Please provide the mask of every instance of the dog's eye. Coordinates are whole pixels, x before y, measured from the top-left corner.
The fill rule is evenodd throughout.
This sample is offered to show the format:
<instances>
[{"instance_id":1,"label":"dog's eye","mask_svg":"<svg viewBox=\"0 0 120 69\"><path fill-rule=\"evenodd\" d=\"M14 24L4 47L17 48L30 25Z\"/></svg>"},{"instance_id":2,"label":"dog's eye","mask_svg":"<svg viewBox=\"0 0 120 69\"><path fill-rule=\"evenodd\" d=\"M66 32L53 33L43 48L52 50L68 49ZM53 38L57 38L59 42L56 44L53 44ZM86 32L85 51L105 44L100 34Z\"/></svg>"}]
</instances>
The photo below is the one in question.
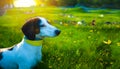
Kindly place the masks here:
<instances>
[{"instance_id":1,"label":"dog's eye","mask_svg":"<svg viewBox=\"0 0 120 69\"><path fill-rule=\"evenodd\" d=\"M43 25L40 25L40 27L45 27L44 23Z\"/></svg>"}]
</instances>

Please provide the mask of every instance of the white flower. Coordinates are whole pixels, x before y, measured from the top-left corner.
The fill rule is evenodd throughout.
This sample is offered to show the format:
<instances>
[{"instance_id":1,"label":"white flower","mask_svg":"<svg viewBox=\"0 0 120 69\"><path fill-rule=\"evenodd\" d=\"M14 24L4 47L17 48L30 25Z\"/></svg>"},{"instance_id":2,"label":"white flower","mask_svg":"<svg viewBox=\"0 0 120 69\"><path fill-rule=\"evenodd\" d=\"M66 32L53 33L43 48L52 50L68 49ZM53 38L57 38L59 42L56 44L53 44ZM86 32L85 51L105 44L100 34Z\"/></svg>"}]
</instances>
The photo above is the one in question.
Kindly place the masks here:
<instances>
[{"instance_id":1,"label":"white flower","mask_svg":"<svg viewBox=\"0 0 120 69\"><path fill-rule=\"evenodd\" d=\"M77 24L80 25L83 23L79 21L78 20Z\"/></svg>"},{"instance_id":2,"label":"white flower","mask_svg":"<svg viewBox=\"0 0 120 69\"><path fill-rule=\"evenodd\" d=\"M61 21L60 24L63 24Z\"/></svg>"},{"instance_id":3,"label":"white flower","mask_svg":"<svg viewBox=\"0 0 120 69\"><path fill-rule=\"evenodd\" d=\"M105 16L102 14L98 16L103 17Z\"/></svg>"}]
</instances>

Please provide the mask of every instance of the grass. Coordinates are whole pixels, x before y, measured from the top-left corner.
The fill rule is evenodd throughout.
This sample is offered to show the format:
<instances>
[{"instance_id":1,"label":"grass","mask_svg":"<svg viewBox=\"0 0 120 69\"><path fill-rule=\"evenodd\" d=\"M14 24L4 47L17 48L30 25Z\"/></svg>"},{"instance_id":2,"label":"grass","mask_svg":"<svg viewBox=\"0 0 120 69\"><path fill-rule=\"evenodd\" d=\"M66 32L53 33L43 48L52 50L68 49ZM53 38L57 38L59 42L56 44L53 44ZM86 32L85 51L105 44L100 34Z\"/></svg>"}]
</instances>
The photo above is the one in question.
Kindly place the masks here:
<instances>
[{"instance_id":1,"label":"grass","mask_svg":"<svg viewBox=\"0 0 120 69\"><path fill-rule=\"evenodd\" d=\"M17 8L9 9L5 15L4 16L0 16L0 47L2 48L11 46L21 41L23 35L21 31L21 28L25 21L31 17L40 16L47 18L51 23L53 25L59 28L62 32L58 37L52 38L45 38L44 42L43 43L43 57L42 62L41 62L37 65L36 69L118 69L120 68L119 64L120 64L120 38L120 21L119 14L120 11L118 10L113 13L105 13L107 12L111 12L110 10L100 11L93 10L89 13L84 12L82 9L78 8L61 8L51 7L41 8L37 7L35 8L31 7L33 8ZM92 26L90 25L93 19L97 20L96 21L96 26ZM81 22L79 21L84 21L85 24L80 25L76 23ZM106 22L110 22L112 24L106 24ZM104 15L102 18L101 15Z\"/></svg>"}]
</instances>

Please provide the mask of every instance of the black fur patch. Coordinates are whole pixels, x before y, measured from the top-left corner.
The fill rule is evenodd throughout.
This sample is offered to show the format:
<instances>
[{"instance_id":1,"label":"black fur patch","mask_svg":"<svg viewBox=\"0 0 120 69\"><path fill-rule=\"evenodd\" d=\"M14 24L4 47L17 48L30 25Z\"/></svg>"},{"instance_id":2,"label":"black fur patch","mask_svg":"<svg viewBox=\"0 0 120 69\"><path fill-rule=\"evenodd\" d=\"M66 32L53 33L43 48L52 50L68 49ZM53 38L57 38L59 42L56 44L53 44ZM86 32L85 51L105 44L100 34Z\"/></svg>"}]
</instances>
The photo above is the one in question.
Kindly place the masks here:
<instances>
[{"instance_id":1,"label":"black fur patch","mask_svg":"<svg viewBox=\"0 0 120 69\"><path fill-rule=\"evenodd\" d=\"M0 69L4 69L1 67L0 65Z\"/></svg>"},{"instance_id":2,"label":"black fur patch","mask_svg":"<svg viewBox=\"0 0 120 69\"><path fill-rule=\"evenodd\" d=\"M42 21L38 18L33 18L29 20L23 25L22 30L25 36L30 40L35 40L35 34L41 33L40 32L40 28L39 23Z\"/></svg>"},{"instance_id":3,"label":"black fur patch","mask_svg":"<svg viewBox=\"0 0 120 69\"><path fill-rule=\"evenodd\" d=\"M0 69L4 69L1 67L0 65Z\"/></svg>"},{"instance_id":4,"label":"black fur patch","mask_svg":"<svg viewBox=\"0 0 120 69\"><path fill-rule=\"evenodd\" d=\"M2 52L0 52L0 61L3 57Z\"/></svg>"},{"instance_id":5,"label":"black fur patch","mask_svg":"<svg viewBox=\"0 0 120 69\"><path fill-rule=\"evenodd\" d=\"M7 49L10 51L11 51L15 48L13 47L11 48Z\"/></svg>"}]
</instances>

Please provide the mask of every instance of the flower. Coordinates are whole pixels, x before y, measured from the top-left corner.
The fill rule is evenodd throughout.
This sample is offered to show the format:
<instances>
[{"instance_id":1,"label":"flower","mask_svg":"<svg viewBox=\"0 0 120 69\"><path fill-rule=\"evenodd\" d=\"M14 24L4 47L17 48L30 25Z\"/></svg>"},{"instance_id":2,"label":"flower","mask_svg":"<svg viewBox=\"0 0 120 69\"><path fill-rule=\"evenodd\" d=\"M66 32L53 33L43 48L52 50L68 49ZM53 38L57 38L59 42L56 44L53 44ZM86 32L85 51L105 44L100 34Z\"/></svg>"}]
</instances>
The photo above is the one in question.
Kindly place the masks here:
<instances>
[{"instance_id":1,"label":"flower","mask_svg":"<svg viewBox=\"0 0 120 69\"><path fill-rule=\"evenodd\" d=\"M93 31L94 30L90 30L91 34Z\"/></svg>"},{"instance_id":2,"label":"flower","mask_svg":"<svg viewBox=\"0 0 120 69\"><path fill-rule=\"evenodd\" d=\"M63 23L64 22L60 22L61 26Z\"/></svg>"},{"instance_id":3,"label":"flower","mask_svg":"<svg viewBox=\"0 0 120 69\"><path fill-rule=\"evenodd\" d=\"M111 66L113 63L114 62L110 62Z\"/></svg>"},{"instance_id":4,"label":"flower","mask_svg":"<svg viewBox=\"0 0 120 69\"><path fill-rule=\"evenodd\" d=\"M104 43L108 45L109 45L113 42L110 40L106 41L103 41L103 43Z\"/></svg>"},{"instance_id":5,"label":"flower","mask_svg":"<svg viewBox=\"0 0 120 69\"><path fill-rule=\"evenodd\" d=\"M118 41L117 46L120 46L120 42L119 43Z\"/></svg>"},{"instance_id":6,"label":"flower","mask_svg":"<svg viewBox=\"0 0 120 69\"><path fill-rule=\"evenodd\" d=\"M60 58L57 59L58 61L62 59Z\"/></svg>"},{"instance_id":7,"label":"flower","mask_svg":"<svg viewBox=\"0 0 120 69\"><path fill-rule=\"evenodd\" d=\"M101 18L105 16L102 14L98 16L101 17Z\"/></svg>"},{"instance_id":8,"label":"flower","mask_svg":"<svg viewBox=\"0 0 120 69\"><path fill-rule=\"evenodd\" d=\"M52 66L49 66L49 68L52 68Z\"/></svg>"},{"instance_id":9,"label":"flower","mask_svg":"<svg viewBox=\"0 0 120 69\"><path fill-rule=\"evenodd\" d=\"M78 41L73 41L73 43L76 43Z\"/></svg>"},{"instance_id":10,"label":"flower","mask_svg":"<svg viewBox=\"0 0 120 69\"><path fill-rule=\"evenodd\" d=\"M65 23L64 26L68 26L69 25Z\"/></svg>"},{"instance_id":11,"label":"flower","mask_svg":"<svg viewBox=\"0 0 120 69\"><path fill-rule=\"evenodd\" d=\"M115 26L118 28L120 28L120 26L118 25Z\"/></svg>"},{"instance_id":12,"label":"flower","mask_svg":"<svg viewBox=\"0 0 120 69\"><path fill-rule=\"evenodd\" d=\"M91 38L91 36L88 36L88 38Z\"/></svg>"},{"instance_id":13,"label":"flower","mask_svg":"<svg viewBox=\"0 0 120 69\"><path fill-rule=\"evenodd\" d=\"M77 24L80 25L83 23L79 21L78 20Z\"/></svg>"}]
</instances>

